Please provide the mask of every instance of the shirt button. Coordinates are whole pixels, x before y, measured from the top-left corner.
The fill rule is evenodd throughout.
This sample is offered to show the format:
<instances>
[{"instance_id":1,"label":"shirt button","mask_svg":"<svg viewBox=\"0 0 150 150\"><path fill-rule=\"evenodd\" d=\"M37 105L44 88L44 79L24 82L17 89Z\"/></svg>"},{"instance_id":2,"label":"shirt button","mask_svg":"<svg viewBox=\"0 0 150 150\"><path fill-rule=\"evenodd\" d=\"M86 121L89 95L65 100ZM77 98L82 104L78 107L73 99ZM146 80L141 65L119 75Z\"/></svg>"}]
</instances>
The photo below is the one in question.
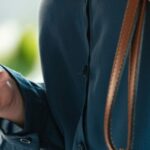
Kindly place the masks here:
<instances>
[{"instance_id":1,"label":"shirt button","mask_svg":"<svg viewBox=\"0 0 150 150\"><path fill-rule=\"evenodd\" d=\"M87 65L86 64L83 68L82 74L87 77L89 73L89 66Z\"/></svg>"},{"instance_id":2,"label":"shirt button","mask_svg":"<svg viewBox=\"0 0 150 150\"><path fill-rule=\"evenodd\" d=\"M31 138L21 138L19 139L21 143L27 144L31 144Z\"/></svg>"}]
</instances>

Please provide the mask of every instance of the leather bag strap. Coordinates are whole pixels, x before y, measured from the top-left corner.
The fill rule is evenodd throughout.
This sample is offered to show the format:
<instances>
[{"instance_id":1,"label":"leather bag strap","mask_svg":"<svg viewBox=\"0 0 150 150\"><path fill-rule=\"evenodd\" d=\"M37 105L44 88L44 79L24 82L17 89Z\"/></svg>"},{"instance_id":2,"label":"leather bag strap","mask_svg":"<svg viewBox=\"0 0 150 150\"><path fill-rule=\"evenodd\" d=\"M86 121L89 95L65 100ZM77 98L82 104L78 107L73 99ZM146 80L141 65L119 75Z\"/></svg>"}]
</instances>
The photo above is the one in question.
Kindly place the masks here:
<instances>
[{"instance_id":1,"label":"leather bag strap","mask_svg":"<svg viewBox=\"0 0 150 150\"><path fill-rule=\"evenodd\" d=\"M121 29L120 35L114 60L111 73L110 78L107 95L106 102L104 117L104 133L106 144L109 150L117 150L117 148L112 141L111 133L110 129L111 123L112 108L116 97L119 86L120 80L123 73L124 67L125 64L127 60L127 56L129 56L129 60L128 81L128 133L127 146L126 150L131 150L132 148L133 129L134 111L134 106L136 94L138 80L138 76L140 61L141 52L142 38L146 8L146 6L147 0L128 0L127 6L125 12Z\"/></svg>"}]
</instances>

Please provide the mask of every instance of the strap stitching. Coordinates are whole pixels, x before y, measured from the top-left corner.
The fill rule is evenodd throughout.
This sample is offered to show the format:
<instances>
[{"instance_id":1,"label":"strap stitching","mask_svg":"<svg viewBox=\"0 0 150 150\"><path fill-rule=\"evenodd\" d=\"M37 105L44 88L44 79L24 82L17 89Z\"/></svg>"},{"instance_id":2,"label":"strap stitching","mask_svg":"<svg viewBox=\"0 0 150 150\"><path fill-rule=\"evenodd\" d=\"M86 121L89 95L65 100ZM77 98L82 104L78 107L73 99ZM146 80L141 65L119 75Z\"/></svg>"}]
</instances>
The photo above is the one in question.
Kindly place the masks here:
<instances>
[{"instance_id":1,"label":"strap stitching","mask_svg":"<svg viewBox=\"0 0 150 150\"><path fill-rule=\"evenodd\" d=\"M124 53L123 60L122 64L121 64L118 75L119 75L116 83L116 87L115 88L117 87L119 83L119 79L120 75L124 62L125 57L127 53L128 52ZM119 55L120 57L120 52L118 49L117 52L115 56L115 60L112 73L113 76L116 67L116 63L118 59ZM118 44L119 42L118 47L120 47L121 46L123 41L121 41L122 37L123 39L125 35L123 34L123 30L121 30L119 41ZM129 7L128 8L129 4L128 2L127 7L125 14L125 18L124 16L122 27L125 26L126 22L125 23L127 14ZM110 124L110 138L112 141L113 146L116 148L118 147L114 144L114 141L112 135L112 128ZM136 8L135 6L136 9L135 9L133 14L131 15L135 15L136 13L137 7L138 9L138 3L136 3ZM133 26L133 24L131 24L129 28L130 30L127 31L128 35L129 33L129 32ZM110 114L111 115L110 122L112 122L112 115ZM110 85L112 85L112 80L111 78ZM116 93L114 93L113 96L114 97ZM111 108L111 112L112 114L112 110ZM112 109L112 106L111 107Z\"/></svg>"},{"instance_id":2,"label":"strap stitching","mask_svg":"<svg viewBox=\"0 0 150 150\"><path fill-rule=\"evenodd\" d=\"M137 82L134 82L134 85L136 87L137 84L139 84L137 83L138 82L137 79L138 79L138 76L135 75L140 73L138 73L140 69L139 66L140 65L139 63L141 59L141 49L139 50L139 58L138 58L137 64L136 64L136 68L138 68L138 69L136 69L136 72L134 76L134 80L137 81ZM135 115L133 116L133 129L132 129L132 134L133 136L132 136L132 141L131 141L131 149L133 148L133 145L134 145L134 139L135 139L134 129L135 129L136 122L135 122L135 116L136 116L136 113L132 114ZM134 110L133 110L135 113L136 101L134 101ZM135 88L134 89L136 89L136 91L134 90L134 98L136 95L135 95L136 93L135 92L137 92L137 89ZM142 37L140 41L140 45L142 43ZM145 23L142 24L144 26ZM142 4L145 5L145 4ZM142 36L142 33L141 33ZM146 0L145 0L146 1ZM145 3L146 3L146 2ZM142 7L143 7L143 6ZM142 8L143 9L143 8ZM144 15L145 16L145 15ZM144 19L143 19L144 20ZM143 28L143 27L142 27ZM143 29L142 29L143 30ZM142 31L143 32L143 31Z\"/></svg>"}]
</instances>

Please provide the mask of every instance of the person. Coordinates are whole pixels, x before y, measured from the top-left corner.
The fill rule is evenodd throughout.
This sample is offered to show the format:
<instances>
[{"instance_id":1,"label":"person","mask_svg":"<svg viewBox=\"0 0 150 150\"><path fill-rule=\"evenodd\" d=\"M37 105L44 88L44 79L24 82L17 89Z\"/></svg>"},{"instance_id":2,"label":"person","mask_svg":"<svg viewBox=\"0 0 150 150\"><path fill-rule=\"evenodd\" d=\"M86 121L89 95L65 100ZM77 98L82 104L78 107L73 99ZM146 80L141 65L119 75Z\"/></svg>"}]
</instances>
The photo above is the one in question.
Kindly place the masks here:
<instances>
[{"instance_id":1,"label":"person","mask_svg":"<svg viewBox=\"0 0 150 150\"><path fill-rule=\"evenodd\" d=\"M20 74L13 70L1 64L0 79L0 144L0 150L64 150L107 150L107 146L105 142L103 126L104 122L104 111L108 85L114 56L116 49L125 8L127 4L127 0L118 1L96 0L44 0L40 12L40 28L39 41L42 67L43 69L44 83L34 83L28 80ZM141 63L139 78L138 95L136 101L134 124L134 136L132 144L133 150L145 150L150 148L150 138L149 134L150 128L150 100L149 102L150 94L149 90L150 88L150 71L149 67L150 61L150 42L147 41L150 39L150 4L147 4L147 12L145 20L143 39ZM112 114L111 123L111 137L117 149L126 147L127 127L127 69L128 64L126 64L118 93Z\"/></svg>"}]
</instances>

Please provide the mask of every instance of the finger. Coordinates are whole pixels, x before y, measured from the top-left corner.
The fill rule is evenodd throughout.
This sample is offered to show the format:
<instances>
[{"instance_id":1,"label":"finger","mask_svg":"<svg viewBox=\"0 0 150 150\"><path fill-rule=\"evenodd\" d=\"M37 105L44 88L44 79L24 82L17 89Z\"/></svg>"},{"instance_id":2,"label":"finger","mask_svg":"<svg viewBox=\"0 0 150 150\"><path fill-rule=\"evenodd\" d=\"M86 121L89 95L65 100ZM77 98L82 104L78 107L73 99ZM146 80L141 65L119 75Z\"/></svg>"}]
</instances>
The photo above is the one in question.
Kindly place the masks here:
<instances>
[{"instance_id":1,"label":"finger","mask_svg":"<svg viewBox=\"0 0 150 150\"><path fill-rule=\"evenodd\" d=\"M11 89L6 85L4 85L4 86L0 88L1 91L0 96L0 114L6 110L7 110L8 107L11 106L13 98L12 100L13 96L14 98L14 93L15 93L13 89Z\"/></svg>"},{"instance_id":2,"label":"finger","mask_svg":"<svg viewBox=\"0 0 150 150\"><path fill-rule=\"evenodd\" d=\"M0 73L0 89L4 87L11 88L9 89L13 88L13 86L14 84L12 79L6 71L2 70Z\"/></svg>"},{"instance_id":3,"label":"finger","mask_svg":"<svg viewBox=\"0 0 150 150\"><path fill-rule=\"evenodd\" d=\"M0 89L6 87L9 89L11 89L15 87L15 83L7 71L6 72L4 68L0 66Z\"/></svg>"},{"instance_id":4,"label":"finger","mask_svg":"<svg viewBox=\"0 0 150 150\"><path fill-rule=\"evenodd\" d=\"M10 79L11 78L9 74L3 69L0 69L0 85L2 81L6 81Z\"/></svg>"}]
</instances>

